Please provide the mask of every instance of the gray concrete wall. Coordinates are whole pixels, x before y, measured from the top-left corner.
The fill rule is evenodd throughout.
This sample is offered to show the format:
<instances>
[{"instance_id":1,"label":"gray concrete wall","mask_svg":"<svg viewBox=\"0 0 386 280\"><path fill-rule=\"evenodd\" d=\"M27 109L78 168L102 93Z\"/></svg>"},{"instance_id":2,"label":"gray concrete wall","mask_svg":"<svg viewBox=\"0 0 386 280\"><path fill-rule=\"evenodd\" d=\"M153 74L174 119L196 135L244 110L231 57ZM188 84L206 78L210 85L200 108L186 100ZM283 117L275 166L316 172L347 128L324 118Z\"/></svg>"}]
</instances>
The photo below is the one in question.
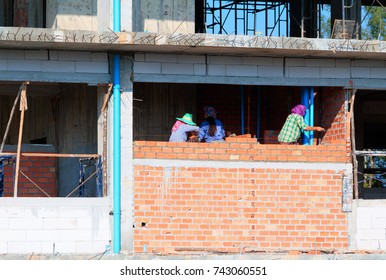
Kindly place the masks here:
<instances>
[{"instance_id":1,"label":"gray concrete wall","mask_svg":"<svg viewBox=\"0 0 386 280\"><path fill-rule=\"evenodd\" d=\"M23 198L2 198L0 201L0 254L49 254L53 256L60 254L67 254L102 253L109 248L111 239L110 226L110 201L106 198L71 198L67 199L63 198L37 198L33 199Z\"/></svg>"},{"instance_id":2,"label":"gray concrete wall","mask_svg":"<svg viewBox=\"0 0 386 280\"><path fill-rule=\"evenodd\" d=\"M84 0L80 1L74 0L47 0L47 28L59 29L76 30L91 30L95 31L98 30L97 18L97 10L98 0ZM108 10L106 15L109 15Z\"/></svg>"},{"instance_id":3,"label":"gray concrete wall","mask_svg":"<svg viewBox=\"0 0 386 280\"><path fill-rule=\"evenodd\" d=\"M263 57L255 57L199 55L155 54L136 54L135 56L134 69L134 80L140 82L218 83L223 84L275 85L292 86L353 86L359 89L386 89L386 60L334 59Z\"/></svg>"},{"instance_id":4,"label":"gray concrete wall","mask_svg":"<svg viewBox=\"0 0 386 280\"><path fill-rule=\"evenodd\" d=\"M187 0L133 0L133 31L142 32L175 33L173 32L184 33L195 33L195 2Z\"/></svg>"}]
</instances>

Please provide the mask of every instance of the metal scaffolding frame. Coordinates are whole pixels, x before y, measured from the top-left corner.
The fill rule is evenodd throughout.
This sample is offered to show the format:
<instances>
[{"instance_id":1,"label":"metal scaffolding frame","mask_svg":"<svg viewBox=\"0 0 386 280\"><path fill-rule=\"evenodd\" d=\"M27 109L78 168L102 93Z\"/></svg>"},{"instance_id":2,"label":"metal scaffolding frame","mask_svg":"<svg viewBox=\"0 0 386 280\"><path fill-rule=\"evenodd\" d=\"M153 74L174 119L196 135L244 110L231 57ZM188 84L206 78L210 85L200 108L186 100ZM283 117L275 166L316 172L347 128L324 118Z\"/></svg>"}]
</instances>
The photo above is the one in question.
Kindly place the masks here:
<instances>
[{"instance_id":1,"label":"metal scaffolding frame","mask_svg":"<svg viewBox=\"0 0 386 280\"><path fill-rule=\"evenodd\" d=\"M335 4L335 10L341 13L336 19L341 19L344 27L347 20L348 10L355 7L352 0L301 0L297 1L291 0L263 1L265 0L250 1L242 0L205 0L203 5L204 23L204 32L212 34L243 35L294 37L290 34L300 34L299 37L317 38L321 37L322 16L322 12L324 5L328 5ZM361 6L384 6L381 0L361 0ZM298 32L290 29L299 28ZM360 25L360 19L353 19L357 21ZM333 21L330 25L334 25Z\"/></svg>"},{"instance_id":2,"label":"metal scaffolding frame","mask_svg":"<svg viewBox=\"0 0 386 280\"><path fill-rule=\"evenodd\" d=\"M253 35L262 36L289 36L290 28L290 20L291 16L289 6L291 0L284 0L279 2L267 1L241 1L219 0L206 0L204 5L205 25L206 33L217 34Z\"/></svg>"}]
</instances>

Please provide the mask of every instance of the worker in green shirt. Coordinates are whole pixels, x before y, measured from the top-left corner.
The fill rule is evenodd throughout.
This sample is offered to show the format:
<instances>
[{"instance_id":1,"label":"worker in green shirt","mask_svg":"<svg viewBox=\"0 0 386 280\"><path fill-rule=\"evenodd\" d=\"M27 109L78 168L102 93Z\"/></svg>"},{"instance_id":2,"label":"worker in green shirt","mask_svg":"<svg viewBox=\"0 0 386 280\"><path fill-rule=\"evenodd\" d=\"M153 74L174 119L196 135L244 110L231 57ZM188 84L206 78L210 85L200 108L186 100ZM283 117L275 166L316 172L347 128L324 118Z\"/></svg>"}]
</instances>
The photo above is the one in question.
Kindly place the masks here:
<instances>
[{"instance_id":1,"label":"worker in green shirt","mask_svg":"<svg viewBox=\"0 0 386 280\"><path fill-rule=\"evenodd\" d=\"M301 132L306 131L316 131L323 132L326 130L319 126L309 126L305 123L304 118L306 111L306 107L300 104L291 109L291 114L287 118L278 136L278 140L280 144L288 144L297 145L298 141L301 136Z\"/></svg>"}]
</instances>

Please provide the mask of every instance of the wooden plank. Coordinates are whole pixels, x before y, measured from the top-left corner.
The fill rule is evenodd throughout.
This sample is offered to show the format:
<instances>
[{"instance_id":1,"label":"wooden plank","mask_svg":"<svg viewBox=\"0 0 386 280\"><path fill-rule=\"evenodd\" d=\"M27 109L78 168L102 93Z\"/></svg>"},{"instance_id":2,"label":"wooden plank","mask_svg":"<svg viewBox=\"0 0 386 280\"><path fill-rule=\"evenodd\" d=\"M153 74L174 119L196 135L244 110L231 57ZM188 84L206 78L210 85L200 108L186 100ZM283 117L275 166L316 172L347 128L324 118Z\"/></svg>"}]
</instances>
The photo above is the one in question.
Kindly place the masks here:
<instances>
[{"instance_id":1,"label":"wooden plank","mask_svg":"<svg viewBox=\"0 0 386 280\"><path fill-rule=\"evenodd\" d=\"M24 118L25 111L28 109L26 91L26 85L27 84L23 83L23 87L20 98L20 107L21 113L19 129L19 133L17 149L16 162L15 172L14 191L14 197L17 197L18 189L18 183L20 167L21 147L22 141Z\"/></svg>"},{"instance_id":2,"label":"wooden plank","mask_svg":"<svg viewBox=\"0 0 386 280\"><path fill-rule=\"evenodd\" d=\"M354 193L354 199L358 199L359 197L358 182L358 167L356 155L356 151L355 132L354 109L355 101L355 94L356 90L352 88L350 111L351 132L351 141L352 151L353 169Z\"/></svg>"},{"instance_id":3,"label":"wooden plank","mask_svg":"<svg viewBox=\"0 0 386 280\"><path fill-rule=\"evenodd\" d=\"M64 158L68 157L73 158L96 158L100 156L101 155L95 154L68 154L48 153L34 153L28 152L26 153L21 153L21 156L30 157L53 157ZM0 156L15 155L17 155L17 153L0 153Z\"/></svg>"},{"instance_id":4,"label":"wooden plank","mask_svg":"<svg viewBox=\"0 0 386 280\"><path fill-rule=\"evenodd\" d=\"M6 128L6 129L1 145L0 149L0 153L3 152L4 147L6 139L8 136L9 131L10 127L12 121L16 106L20 98L20 97L22 90L28 82L23 82L23 83L20 87L16 98L15 99L10 115Z\"/></svg>"},{"instance_id":5,"label":"wooden plank","mask_svg":"<svg viewBox=\"0 0 386 280\"><path fill-rule=\"evenodd\" d=\"M104 112L106 111L107 105L111 95L112 86L114 85L110 84L109 85L107 92L105 93L104 100L101 111Z\"/></svg>"}]
</instances>

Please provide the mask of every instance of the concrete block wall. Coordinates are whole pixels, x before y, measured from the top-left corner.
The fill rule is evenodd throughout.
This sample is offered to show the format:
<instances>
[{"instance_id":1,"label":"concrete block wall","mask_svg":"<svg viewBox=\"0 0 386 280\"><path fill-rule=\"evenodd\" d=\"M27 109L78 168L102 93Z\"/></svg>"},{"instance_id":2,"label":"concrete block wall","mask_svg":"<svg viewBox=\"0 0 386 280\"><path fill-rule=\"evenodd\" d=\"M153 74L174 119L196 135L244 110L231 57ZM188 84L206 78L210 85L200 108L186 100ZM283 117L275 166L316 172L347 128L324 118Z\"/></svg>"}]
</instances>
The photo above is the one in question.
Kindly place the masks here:
<instances>
[{"instance_id":1,"label":"concrete block wall","mask_svg":"<svg viewBox=\"0 0 386 280\"><path fill-rule=\"evenodd\" d=\"M23 80L32 81L73 82L96 83L106 82L110 80L108 54L106 53L81 52L71 51L38 50L0 50L0 80Z\"/></svg>"},{"instance_id":2,"label":"concrete block wall","mask_svg":"<svg viewBox=\"0 0 386 280\"><path fill-rule=\"evenodd\" d=\"M384 61L370 60L329 59L323 58L318 59L312 58L286 58L264 57L251 57L219 56L210 55L206 56L196 55L191 56L174 54L173 55L155 54L135 54L134 74L176 75L181 77L185 75L198 77L203 75L208 79L215 77L271 78L294 79L308 79L312 80L314 85L318 79L322 81L329 81L333 80L336 85L346 85L345 81L352 79L375 79L373 80L383 79L386 75L386 64ZM333 86L332 82L322 82L326 86Z\"/></svg>"},{"instance_id":3,"label":"concrete block wall","mask_svg":"<svg viewBox=\"0 0 386 280\"><path fill-rule=\"evenodd\" d=\"M353 232L349 233L352 235L352 245L354 249L363 250L386 250L386 201L382 200L356 200L353 204L353 213L356 215L353 215L354 223Z\"/></svg>"},{"instance_id":4,"label":"concrete block wall","mask_svg":"<svg viewBox=\"0 0 386 280\"><path fill-rule=\"evenodd\" d=\"M110 231L109 200L106 198L37 198L33 199L23 198L2 198L0 201L0 254L51 254L102 253L109 248L111 237Z\"/></svg>"},{"instance_id":5,"label":"concrete block wall","mask_svg":"<svg viewBox=\"0 0 386 280\"><path fill-rule=\"evenodd\" d=\"M152 158L134 160L134 217L135 221L134 240L134 252L139 253L173 253L210 252L239 253L259 251L281 251L346 250L348 246L348 224L347 213L342 212L342 175L350 170L351 165L336 163L306 163L285 161L281 162L231 161L216 161L210 160L192 161L187 154L184 160L173 160L169 157L166 161ZM179 143L179 149L189 152L192 148ZM293 148L291 152L301 153L302 149ZM206 155L211 151L207 150L197 156Z\"/></svg>"}]
</instances>

